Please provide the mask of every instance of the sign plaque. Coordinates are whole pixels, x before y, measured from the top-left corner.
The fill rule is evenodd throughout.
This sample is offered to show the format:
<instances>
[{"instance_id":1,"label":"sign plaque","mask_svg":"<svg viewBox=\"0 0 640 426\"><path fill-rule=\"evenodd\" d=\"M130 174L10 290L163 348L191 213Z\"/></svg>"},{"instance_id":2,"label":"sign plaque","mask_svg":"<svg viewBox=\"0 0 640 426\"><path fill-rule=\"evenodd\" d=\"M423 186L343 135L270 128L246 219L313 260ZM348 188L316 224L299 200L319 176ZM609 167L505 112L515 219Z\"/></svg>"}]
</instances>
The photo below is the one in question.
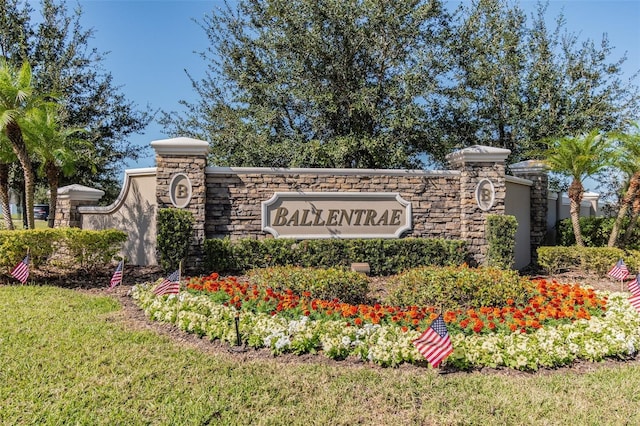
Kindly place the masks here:
<instances>
[{"instance_id":1,"label":"sign plaque","mask_svg":"<svg viewBox=\"0 0 640 426\"><path fill-rule=\"evenodd\" d=\"M328 192L276 192L270 199L262 203L262 229L278 238L315 239L324 238L398 238L406 231L410 230L412 219L411 204L405 200L397 193Z\"/></svg>"}]
</instances>

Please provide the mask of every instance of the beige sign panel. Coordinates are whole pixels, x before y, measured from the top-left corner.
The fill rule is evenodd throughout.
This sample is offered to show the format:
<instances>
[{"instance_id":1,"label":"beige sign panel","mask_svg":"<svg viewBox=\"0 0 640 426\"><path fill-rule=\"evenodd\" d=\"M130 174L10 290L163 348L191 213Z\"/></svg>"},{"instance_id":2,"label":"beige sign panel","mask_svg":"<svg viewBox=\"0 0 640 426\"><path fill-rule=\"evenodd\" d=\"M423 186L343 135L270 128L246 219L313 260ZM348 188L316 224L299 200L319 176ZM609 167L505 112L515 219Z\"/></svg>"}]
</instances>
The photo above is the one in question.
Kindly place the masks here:
<instances>
[{"instance_id":1,"label":"beige sign panel","mask_svg":"<svg viewBox=\"0 0 640 426\"><path fill-rule=\"evenodd\" d=\"M482 179L476 186L475 194L476 202L478 206L481 210L486 211L490 210L493 206L495 202L495 189L493 184L490 180L486 179Z\"/></svg>"},{"instance_id":2,"label":"beige sign panel","mask_svg":"<svg viewBox=\"0 0 640 426\"><path fill-rule=\"evenodd\" d=\"M396 193L349 193L328 192L324 193L308 192L298 192L292 193L276 192L271 199L262 203L262 229L278 238L315 239L320 238L398 238L406 231L410 230L412 221L411 204Z\"/></svg>"},{"instance_id":3,"label":"beige sign panel","mask_svg":"<svg viewBox=\"0 0 640 426\"><path fill-rule=\"evenodd\" d=\"M192 186L190 180L186 174L182 173L177 173L172 178L169 187L171 204L178 208L183 208L189 205L192 197Z\"/></svg>"}]
</instances>

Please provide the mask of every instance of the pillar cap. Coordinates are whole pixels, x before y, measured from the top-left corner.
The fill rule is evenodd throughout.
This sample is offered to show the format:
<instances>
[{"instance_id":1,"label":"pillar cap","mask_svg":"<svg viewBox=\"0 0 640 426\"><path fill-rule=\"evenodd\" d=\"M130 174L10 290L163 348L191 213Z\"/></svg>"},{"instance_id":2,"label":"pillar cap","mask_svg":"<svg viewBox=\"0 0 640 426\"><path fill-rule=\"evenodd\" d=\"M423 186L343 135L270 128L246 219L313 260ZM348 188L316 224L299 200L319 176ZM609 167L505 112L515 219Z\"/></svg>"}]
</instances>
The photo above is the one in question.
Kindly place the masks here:
<instances>
[{"instance_id":1,"label":"pillar cap","mask_svg":"<svg viewBox=\"0 0 640 426\"><path fill-rule=\"evenodd\" d=\"M74 201L96 201L100 200L105 193L104 191L97 189L78 184L74 184L65 186L58 189L58 199L68 199Z\"/></svg>"},{"instance_id":2,"label":"pillar cap","mask_svg":"<svg viewBox=\"0 0 640 426\"><path fill-rule=\"evenodd\" d=\"M207 155L209 151L209 143L201 140L185 137L174 138L152 141L151 145L155 150L157 155L163 156L170 155Z\"/></svg>"},{"instance_id":3,"label":"pillar cap","mask_svg":"<svg viewBox=\"0 0 640 426\"><path fill-rule=\"evenodd\" d=\"M516 163L510 165L509 168L512 173L516 174L539 173L543 173L547 171L547 166L543 161L539 160L527 160Z\"/></svg>"},{"instance_id":4,"label":"pillar cap","mask_svg":"<svg viewBox=\"0 0 640 426\"><path fill-rule=\"evenodd\" d=\"M458 165L470 162L491 163L497 163L504 162L511 152L511 151L507 149L478 145L475 145L451 153L446 156L447 159L451 165Z\"/></svg>"}]
</instances>

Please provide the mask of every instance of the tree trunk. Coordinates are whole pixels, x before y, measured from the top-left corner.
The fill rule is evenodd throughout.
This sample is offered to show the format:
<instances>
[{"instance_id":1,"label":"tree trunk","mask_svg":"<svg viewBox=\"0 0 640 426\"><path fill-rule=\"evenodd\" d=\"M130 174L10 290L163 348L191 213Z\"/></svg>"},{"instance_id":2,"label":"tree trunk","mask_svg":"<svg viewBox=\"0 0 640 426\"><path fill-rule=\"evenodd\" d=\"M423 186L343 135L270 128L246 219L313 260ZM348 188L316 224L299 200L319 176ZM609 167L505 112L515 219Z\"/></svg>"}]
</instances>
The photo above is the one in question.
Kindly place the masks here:
<instances>
[{"instance_id":1,"label":"tree trunk","mask_svg":"<svg viewBox=\"0 0 640 426\"><path fill-rule=\"evenodd\" d=\"M638 219L640 215L640 198L636 197L633 202L632 215L628 226L623 237L621 246L624 247L627 245L632 234Z\"/></svg>"},{"instance_id":2,"label":"tree trunk","mask_svg":"<svg viewBox=\"0 0 640 426\"><path fill-rule=\"evenodd\" d=\"M48 227L53 229L55 220L56 209L60 172L53 162L47 161L46 167L46 171L50 194L49 207Z\"/></svg>"},{"instance_id":3,"label":"tree trunk","mask_svg":"<svg viewBox=\"0 0 640 426\"><path fill-rule=\"evenodd\" d=\"M25 198L26 210L27 226L30 230L35 228L35 222L33 209L34 203L35 181L35 176L30 158L25 145L20 127L15 121L11 121L5 126L7 136L12 146L13 151L16 155L22 167L24 173L25 189Z\"/></svg>"},{"instance_id":4,"label":"tree trunk","mask_svg":"<svg viewBox=\"0 0 640 426\"><path fill-rule=\"evenodd\" d=\"M580 214L580 206L582 199L584 190L580 180L574 179L571 184L569 188L568 196L570 199L570 215L572 222L576 243L576 245L580 247L584 247L584 243L582 238L580 226L579 222Z\"/></svg>"},{"instance_id":5,"label":"tree trunk","mask_svg":"<svg viewBox=\"0 0 640 426\"><path fill-rule=\"evenodd\" d=\"M629 209L635 198L637 193L640 188L640 171L635 173L634 173L630 180L628 189L624 197L610 235L608 243L608 247L614 247L618 238L622 222L626 216Z\"/></svg>"},{"instance_id":6,"label":"tree trunk","mask_svg":"<svg viewBox=\"0 0 640 426\"><path fill-rule=\"evenodd\" d=\"M9 199L9 165L3 162L0 162L0 207L2 211L5 225L5 229L10 230L14 230L14 227L11 215Z\"/></svg>"}]
</instances>

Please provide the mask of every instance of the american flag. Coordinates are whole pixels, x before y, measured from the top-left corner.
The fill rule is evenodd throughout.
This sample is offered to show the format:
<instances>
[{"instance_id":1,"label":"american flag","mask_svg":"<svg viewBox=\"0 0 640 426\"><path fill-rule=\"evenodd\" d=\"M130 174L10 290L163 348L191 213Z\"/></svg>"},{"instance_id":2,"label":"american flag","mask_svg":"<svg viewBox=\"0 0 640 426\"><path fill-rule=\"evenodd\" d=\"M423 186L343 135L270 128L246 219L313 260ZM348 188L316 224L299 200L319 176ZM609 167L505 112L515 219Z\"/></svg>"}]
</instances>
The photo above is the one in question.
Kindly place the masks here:
<instances>
[{"instance_id":1,"label":"american flag","mask_svg":"<svg viewBox=\"0 0 640 426\"><path fill-rule=\"evenodd\" d=\"M628 288L631 293L636 296L640 296L640 285L638 279L638 278L640 274L639 274L635 276L633 280L628 283Z\"/></svg>"},{"instance_id":2,"label":"american flag","mask_svg":"<svg viewBox=\"0 0 640 426\"><path fill-rule=\"evenodd\" d=\"M640 295L633 295L628 299L630 304L640 313Z\"/></svg>"},{"instance_id":3,"label":"american flag","mask_svg":"<svg viewBox=\"0 0 640 426\"><path fill-rule=\"evenodd\" d=\"M170 275L161 282L153 291L155 295L178 294L180 289L180 270L176 270Z\"/></svg>"},{"instance_id":4,"label":"american flag","mask_svg":"<svg viewBox=\"0 0 640 426\"><path fill-rule=\"evenodd\" d=\"M417 339L413 341L419 352L431 363L433 367L437 367L445 358L453 352L453 348L444 320L440 314L432 323L428 329Z\"/></svg>"},{"instance_id":5,"label":"american flag","mask_svg":"<svg viewBox=\"0 0 640 426\"><path fill-rule=\"evenodd\" d=\"M112 276L110 281L110 285L109 289L113 288L117 285L122 283L123 275L123 261L120 261L117 266Z\"/></svg>"},{"instance_id":6,"label":"american flag","mask_svg":"<svg viewBox=\"0 0 640 426\"><path fill-rule=\"evenodd\" d=\"M17 279L23 284L27 281L29 274L29 255L27 254L24 259L17 264L10 274Z\"/></svg>"},{"instance_id":7,"label":"american flag","mask_svg":"<svg viewBox=\"0 0 640 426\"><path fill-rule=\"evenodd\" d=\"M620 280L624 280L629 274L629 270L621 258L612 268L607 274L609 276L615 279Z\"/></svg>"}]
</instances>

